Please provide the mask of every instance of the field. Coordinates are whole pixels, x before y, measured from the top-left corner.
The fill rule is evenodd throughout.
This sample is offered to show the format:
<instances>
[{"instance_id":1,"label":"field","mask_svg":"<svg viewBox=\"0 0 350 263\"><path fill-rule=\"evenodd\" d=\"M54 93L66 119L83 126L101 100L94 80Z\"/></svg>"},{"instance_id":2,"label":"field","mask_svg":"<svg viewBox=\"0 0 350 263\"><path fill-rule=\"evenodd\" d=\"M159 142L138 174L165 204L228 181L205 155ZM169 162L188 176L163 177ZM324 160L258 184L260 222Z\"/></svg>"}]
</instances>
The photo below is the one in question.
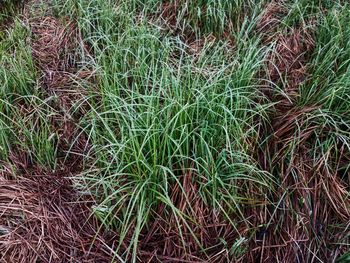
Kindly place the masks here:
<instances>
[{"instance_id":1,"label":"field","mask_svg":"<svg viewBox=\"0 0 350 263\"><path fill-rule=\"evenodd\" d=\"M227 262L350 263L350 2L343 0L34 0L0 0L0 262L16 263L121 262Z\"/></svg>"}]
</instances>

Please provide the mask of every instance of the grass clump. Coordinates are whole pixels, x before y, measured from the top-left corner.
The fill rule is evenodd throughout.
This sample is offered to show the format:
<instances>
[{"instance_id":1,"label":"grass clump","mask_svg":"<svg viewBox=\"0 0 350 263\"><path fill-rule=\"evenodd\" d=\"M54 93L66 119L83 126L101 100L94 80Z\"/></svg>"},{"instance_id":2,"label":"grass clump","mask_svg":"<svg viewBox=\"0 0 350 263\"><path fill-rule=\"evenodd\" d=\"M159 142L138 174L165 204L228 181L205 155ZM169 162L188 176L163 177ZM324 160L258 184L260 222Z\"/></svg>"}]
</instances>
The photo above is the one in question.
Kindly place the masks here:
<instances>
[{"instance_id":1,"label":"grass clump","mask_svg":"<svg viewBox=\"0 0 350 263\"><path fill-rule=\"evenodd\" d=\"M2 84L0 106L1 111L0 120L1 129L0 133L1 143L1 149L0 154L2 160L6 160L12 155L19 151L27 152L30 162L37 163L44 166L54 167L55 137L50 130L50 118L55 115L48 103L42 100L40 92L37 85L37 76L32 57L31 49L28 49L28 41L30 34L27 28L16 19L12 27L8 30L7 35L0 43L0 79Z\"/></svg>"},{"instance_id":2,"label":"grass clump","mask_svg":"<svg viewBox=\"0 0 350 263\"><path fill-rule=\"evenodd\" d=\"M144 246L145 235L162 207L161 216L173 218L178 232L186 233L173 242L181 246L183 253L193 252L198 245L198 255L207 259L211 258L209 243L201 238L190 226L197 223L201 229L204 225L196 212L193 201L184 199L181 205L187 207L186 212L174 198L176 190L181 195L186 194L183 179L197 189L198 201L217 211L216 215L232 227L236 240L250 240L248 236L237 229L238 224L249 225L249 220L243 217L245 210L243 203L260 204L274 187L272 178L266 173L258 169L256 164L248 154L252 143L257 134L255 118L265 114L266 105L259 105L255 102L260 99L257 74L263 68L265 52L255 39L243 42L233 49L223 42L205 44L198 54L188 54L184 43L176 37L163 36L160 30L147 26L147 20L130 19L130 13L115 13L102 9L103 6L84 8L87 1L79 3L77 11L82 17L80 22L87 35L86 40L94 49L94 61L98 80L97 93L92 92L89 100L92 108L82 124L91 141L95 161L90 171L86 171L82 185L88 185L99 201L95 211L102 222L117 231L120 237L116 252L126 260L139 258L140 246ZM211 246L234 245L235 240L226 240L224 234L210 241ZM124 30L112 29L116 23L124 24ZM187 248L188 239L193 239L194 245ZM251 186L258 193L254 198L251 194ZM194 255L177 254L191 259ZM123 247L124 242L129 245Z\"/></svg>"}]
</instances>

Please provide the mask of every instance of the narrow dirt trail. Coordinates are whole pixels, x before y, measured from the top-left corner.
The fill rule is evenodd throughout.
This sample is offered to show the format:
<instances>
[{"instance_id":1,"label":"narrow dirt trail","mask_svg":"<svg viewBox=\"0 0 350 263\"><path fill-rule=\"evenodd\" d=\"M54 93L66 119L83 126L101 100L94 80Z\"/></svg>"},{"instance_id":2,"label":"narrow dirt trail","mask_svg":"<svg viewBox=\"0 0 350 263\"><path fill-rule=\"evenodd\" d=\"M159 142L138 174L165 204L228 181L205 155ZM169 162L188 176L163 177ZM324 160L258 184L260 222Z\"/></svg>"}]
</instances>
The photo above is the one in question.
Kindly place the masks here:
<instances>
[{"instance_id":1,"label":"narrow dirt trail","mask_svg":"<svg viewBox=\"0 0 350 263\"><path fill-rule=\"evenodd\" d=\"M76 83L80 81L89 81L90 72L83 71L75 64L75 52L78 47L78 31L72 21L63 21L56 18L52 15L49 4L43 4L39 1L30 1L25 8L25 15L28 25L32 32L31 44L34 63L39 73L38 79L44 97L56 96L52 107L59 113L50 119L53 131L57 136L57 169L53 171L30 162L26 153L19 151L10 158L16 166L18 176L14 179L10 169L3 169L0 175L0 262L112 262L111 249L106 245L108 233L102 232L97 222L91 215L91 207L94 203L90 196L82 197L73 185L72 177L77 176L82 171L84 154L88 147L88 140L78 127L79 116L72 116L71 111L72 105L84 95L84 91Z\"/></svg>"}]
</instances>

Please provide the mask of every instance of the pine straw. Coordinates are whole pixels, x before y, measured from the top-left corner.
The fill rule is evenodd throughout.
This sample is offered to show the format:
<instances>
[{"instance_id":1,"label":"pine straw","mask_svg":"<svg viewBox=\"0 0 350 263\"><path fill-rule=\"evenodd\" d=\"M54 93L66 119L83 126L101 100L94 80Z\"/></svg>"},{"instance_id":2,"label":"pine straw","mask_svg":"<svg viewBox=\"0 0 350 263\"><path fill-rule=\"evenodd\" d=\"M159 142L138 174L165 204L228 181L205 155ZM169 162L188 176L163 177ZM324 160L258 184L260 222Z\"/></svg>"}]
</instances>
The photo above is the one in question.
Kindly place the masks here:
<instances>
[{"instance_id":1,"label":"pine straw","mask_svg":"<svg viewBox=\"0 0 350 263\"><path fill-rule=\"evenodd\" d=\"M63 110L68 111L73 106L74 102L80 101L86 94L83 88L76 91L77 85L80 81L80 85L93 80L94 73L86 69L83 70L76 67L76 62L80 57L76 54L81 40L80 34L74 22L67 20L64 24L54 17L50 16L29 19L29 23L33 34L32 46L33 56L36 66L41 70L42 74L40 81L43 87L48 94L58 96L59 100L59 104Z\"/></svg>"},{"instance_id":2,"label":"pine straw","mask_svg":"<svg viewBox=\"0 0 350 263\"><path fill-rule=\"evenodd\" d=\"M257 33L261 33L263 37L263 41L264 43L268 43L272 41L275 37L276 30L280 24L282 19L288 12L283 4L284 4L285 1L281 0L277 0L267 3L267 4L258 19L256 27Z\"/></svg>"},{"instance_id":3,"label":"pine straw","mask_svg":"<svg viewBox=\"0 0 350 263\"><path fill-rule=\"evenodd\" d=\"M290 160L288 159L285 147L285 140L292 139L293 135L289 134L273 142L269 141L269 151L273 153L274 161L268 169L272 172L280 174L281 187L274 198L275 205L269 207L268 216L271 220L263 237L252 245L255 249L252 258L258 258L265 262L279 260L279 262L328 262L328 258L334 260L340 252L344 252L347 246L335 245L345 241L349 233L347 229L350 216L350 205L346 189L350 185L338 178L336 171L331 171L325 161L321 160L315 163L313 159L307 143L298 145ZM306 132L302 140L307 142L310 138L310 133ZM277 167L281 170L274 171L272 167ZM266 221L261 221L257 224L266 224ZM281 150L277 150L279 146L284 148Z\"/></svg>"},{"instance_id":4,"label":"pine straw","mask_svg":"<svg viewBox=\"0 0 350 263\"><path fill-rule=\"evenodd\" d=\"M153 19L158 20L159 18L164 31L168 31L177 36L188 46L187 51L191 54L199 54L203 48L205 43L213 43L218 40L223 39L231 46L234 46L234 39L231 34L233 26L231 22L226 24L227 29L220 34L219 32L209 32L206 34L199 34L195 31L193 27L187 24L191 19L187 6L192 3L187 3L186 0L176 0L172 1L166 1L161 4L159 12L154 15ZM206 17L206 4L202 3L198 8L200 8L202 13L201 17ZM204 23L199 21L195 28L202 28ZM181 12L181 21L178 17Z\"/></svg>"},{"instance_id":5,"label":"pine straw","mask_svg":"<svg viewBox=\"0 0 350 263\"><path fill-rule=\"evenodd\" d=\"M16 179L11 178L11 174L0 173L0 250L1 262L111 262L110 252L105 242L106 236L98 231L98 225L94 218L90 216L90 208L94 201L87 197L82 199L72 186L72 182L69 178L70 172L63 169L56 172L49 172L36 167L23 167ZM15 162L20 166L27 161L18 158Z\"/></svg>"},{"instance_id":6,"label":"pine straw","mask_svg":"<svg viewBox=\"0 0 350 263\"><path fill-rule=\"evenodd\" d=\"M42 74L40 81L45 93L49 96L54 96L59 98L54 106L61 113L59 118L55 119L52 124L60 139L58 143L58 147L63 155L69 151L71 160L80 157L79 161L89 149L88 139L85 134L79 130L78 125L79 119L87 110L84 101L87 92L83 88L84 84L94 82L94 71L87 69L79 69L76 64L80 58L77 51L79 47L85 47L81 40L81 36L75 24L69 20L62 22L51 16L45 16L36 18L29 18L29 23L33 33L32 44L33 56L36 66L41 70ZM87 50L84 51L88 54Z\"/></svg>"},{"instance_id":7,"label":"pine straw","mask_svg":"<svg viewBox=\"0 0 350 263\"><path fill-rule=\"evenodd\" d=\"M256 226L263 225L262 230L256 237L255 241L250 244L251 250L247 255L247 262L334 262L338 255L347 250L349 231L350 203L347 192L350 183L340 179L337 168L349 159L341 146L325 154L318 153L319 157L314 153L315 140L323 140L330 131L308 120L318 108L317 104L301 107L297 106L296 102L298 98L300 85L307 83L308 72L306 67L308 56L312 51L314 44L310 33L302 29L293 29L289 35L277 35L275 39L270 41L276 41L275 49L267 64L268 77L275 85L271 89L269 98L275 103L275 113L271 118L271 125L262 132L260 141L267 141L257 155L262 168L279 177L281 185L276 194L272 197L273 205L269 205L265 211L265 219L255 222ZM283 87L284 95L274 95L276 86Z\"/></svg>"},{"instance_id":8,"label":"pine straw","mask_svg":"<svg viewBox=\"0 0 350 263\"><path fill-rule=\"evenodd\" d=\"M175 0L174 2L168 1L162 3L161 8L160 17L162 20L167 26L168 27L173 30L176 30L178 26L178 22L179 22L177 17L178 9L181 8L181 5L179 0Z\"/></svg>"},{"instance_id":9,"label":"pine straw","mask_svg":"<svg viewBox=\"0 0 350 263\"><path fill-rule=\"evenodd\" d=\"M284 91L289 100L296 99L299 93L299 86L306 80L307 76L306 66L305 65L307 61L307 55L313 50L314 44L310 33L305 30L296 29L291 31L288 35L279 34L276 38L276 43L274 51L270 56L268 60L268 72L270 80L278 85L284 85ZM283 101L287 104L287 99Z\"/></svg>"}]
</instances>

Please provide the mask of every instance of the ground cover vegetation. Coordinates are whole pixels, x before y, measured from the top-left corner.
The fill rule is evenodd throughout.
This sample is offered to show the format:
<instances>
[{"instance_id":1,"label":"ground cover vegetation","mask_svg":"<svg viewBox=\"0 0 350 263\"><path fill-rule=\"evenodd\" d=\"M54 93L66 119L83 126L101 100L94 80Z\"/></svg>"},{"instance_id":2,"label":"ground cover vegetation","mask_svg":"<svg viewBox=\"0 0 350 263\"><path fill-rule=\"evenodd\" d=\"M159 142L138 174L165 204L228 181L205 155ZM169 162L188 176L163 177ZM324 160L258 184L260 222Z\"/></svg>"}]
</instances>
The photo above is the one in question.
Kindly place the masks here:
<instances>
[{"instance_id":1,"label":"ground cover vegetation","mask_svg":"<svg viewBox=\"0 0 350 263\"><path fill-rule=\"evenodd\" d=\"M339 262L350 262L350 3L339 0L195 0L48 0L4 1L0 2L0 262Z\"/></svg>"}]
</instances>

